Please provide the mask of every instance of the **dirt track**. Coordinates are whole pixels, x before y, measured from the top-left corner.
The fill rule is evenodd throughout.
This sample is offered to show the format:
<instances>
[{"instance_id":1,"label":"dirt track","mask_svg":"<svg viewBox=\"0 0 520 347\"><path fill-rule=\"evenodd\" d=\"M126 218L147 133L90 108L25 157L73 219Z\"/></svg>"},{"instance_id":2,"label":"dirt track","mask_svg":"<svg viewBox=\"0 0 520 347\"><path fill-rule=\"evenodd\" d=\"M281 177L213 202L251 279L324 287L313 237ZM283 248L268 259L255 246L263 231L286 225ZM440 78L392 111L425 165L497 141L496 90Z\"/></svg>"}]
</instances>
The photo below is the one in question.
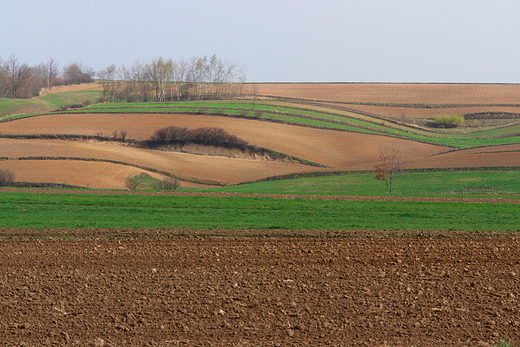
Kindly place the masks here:
<instances>
[{"instance_id":1,"label":"dirt track","mask_svg":"<svg viewBox=\"0 0 520 347\"><path fill-rule=\"evenodd\" d=\"M0 241L0 339L2 345L53 346L292 346L346 345L395 346L412 345L477 346L497 342L506 338L515 345L520 344L520 314L518 302L520 294L520 238L435 239L408 239L365 240L299 239L214 240L182 239L176 240Z\"/></svg>"}]
</instances>

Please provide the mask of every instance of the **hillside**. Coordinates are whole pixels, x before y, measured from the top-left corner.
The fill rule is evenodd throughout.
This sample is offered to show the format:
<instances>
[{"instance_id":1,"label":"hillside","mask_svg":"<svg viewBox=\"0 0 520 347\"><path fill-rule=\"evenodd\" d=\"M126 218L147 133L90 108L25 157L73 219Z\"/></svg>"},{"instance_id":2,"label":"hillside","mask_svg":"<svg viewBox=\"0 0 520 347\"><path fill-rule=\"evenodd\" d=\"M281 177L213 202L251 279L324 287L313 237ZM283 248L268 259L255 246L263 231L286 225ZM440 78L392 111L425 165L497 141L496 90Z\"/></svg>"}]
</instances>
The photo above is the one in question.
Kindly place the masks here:
<instances>
[{"instance_id":1,"label":"hillside","mask_svg":"<svg viewBox=\"0 0 520 347\"><path fill-rule=\"evenodd\" d=\"M242 100L215 102L183 102L136 104L103 104L61 112L52 112L30 117L8 118L0 123L1 167L14 171L17 181L66 184L94 188L124 189L128 178L146 172L158 179L173 176L181 179L183 187L193 187L237 184L285 174L324 171L372 170L379 160L379 153L382 147L398 148L407 168L428 168L520 166L519 122L514 116L499 123L448 131L442 131L408 123L403 118L430 118L433 110L447 110L494 112L519 111L519 85L447 85L351 84L257 84L256 93ZM181 152L136 148L129 142L146 140L157 130L172 125L189 128L212 127L220 128L254 145L301 161L262 156L252 157L238 150L231 151L197 145L183 148ZM42 97L54 100L71 100L71 94L77 99L93 95L98 85L84 85L66 88ZM394 118L389 113L371 114L375 111L395 108L404 113ZM129 141L123 143L116 137L124 131ZM370 112L363 111L362 107L371 107Z\"/></svg>"}]
</instances>

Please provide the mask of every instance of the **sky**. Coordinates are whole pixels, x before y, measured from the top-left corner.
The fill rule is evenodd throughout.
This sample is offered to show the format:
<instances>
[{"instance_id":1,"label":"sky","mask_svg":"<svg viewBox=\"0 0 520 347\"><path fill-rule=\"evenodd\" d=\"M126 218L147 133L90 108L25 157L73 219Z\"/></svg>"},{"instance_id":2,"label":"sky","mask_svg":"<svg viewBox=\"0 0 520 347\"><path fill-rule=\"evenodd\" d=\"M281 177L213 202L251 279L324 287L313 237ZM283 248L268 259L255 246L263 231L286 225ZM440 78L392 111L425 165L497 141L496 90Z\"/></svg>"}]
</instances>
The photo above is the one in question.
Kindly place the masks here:
<instances>
[{"instance_id":1,"label":"sky","mask_svg":"<svg viewBox=\"0 0 520 347\"><path fill-rule=\"evenodd\" d=\"M129 67L137 61L148 62L160 57L176 60L213 55L244 67L248 82L426 82L503 83L520 83L520 0L182 0L19 0L13 1L1 0L0 5L0 58L4 60L14 55L21 62L33 66L53 58L61 66L74 62L79 62L98 71L112 64Z\"/></svg>"}]
</instances>

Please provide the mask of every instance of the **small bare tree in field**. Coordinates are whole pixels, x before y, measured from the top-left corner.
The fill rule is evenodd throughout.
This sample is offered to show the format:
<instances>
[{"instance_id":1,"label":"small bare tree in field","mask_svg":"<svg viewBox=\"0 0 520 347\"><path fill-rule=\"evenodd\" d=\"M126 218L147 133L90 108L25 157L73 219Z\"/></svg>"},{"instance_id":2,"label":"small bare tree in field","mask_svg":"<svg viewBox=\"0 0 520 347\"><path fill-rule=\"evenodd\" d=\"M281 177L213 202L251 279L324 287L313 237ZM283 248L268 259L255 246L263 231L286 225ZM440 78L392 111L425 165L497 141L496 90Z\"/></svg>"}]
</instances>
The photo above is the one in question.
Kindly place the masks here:
<instances>
[{"instance_id":1,"label":"small bare tree in field","mask_svg":"<svg viewBox=\"0 0 520 347\"><path fill-rule=\"evenodd\" d=\"M0 186L10 186L14 185L14 180L15 178L14 173L9 170L5 169L7 170L0 169Z\"/></svg>"},{"instance_id":2,"label":"small bare tree in field","mask_svg":"<svg viewBox=\"0 0 520 347\"><path fill-rule=\"evenodd\" d=\"M402 170L405 163L401 156L399 147L393 145L390 147L380 147L379 157L380 161L378 165L375 166L375 179L385 181L388 193L392 193L393 189L393 181L398 175L402 174Z\"/></svg>"}]
</instances>

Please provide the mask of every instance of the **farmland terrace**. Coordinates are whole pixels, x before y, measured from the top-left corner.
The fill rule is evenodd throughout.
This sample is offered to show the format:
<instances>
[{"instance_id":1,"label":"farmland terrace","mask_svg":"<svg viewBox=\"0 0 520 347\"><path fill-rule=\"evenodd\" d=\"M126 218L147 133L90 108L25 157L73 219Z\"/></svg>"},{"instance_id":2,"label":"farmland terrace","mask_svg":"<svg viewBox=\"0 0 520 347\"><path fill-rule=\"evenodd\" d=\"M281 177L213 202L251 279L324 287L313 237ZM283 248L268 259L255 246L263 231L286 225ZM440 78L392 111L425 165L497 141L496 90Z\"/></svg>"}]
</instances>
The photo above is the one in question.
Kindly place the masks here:
<instances>
[{"instance_id":1,"label":"farmland terrace","mask_svg":"<svg viewBox=\"0 0 520 347\"><path fill-rule=\"evenodd\" d=\"M520 124L514 115L519 105L513 103L518 92L517 85L441 85L347 84L256 84L258 96L233 101L130 104L100 104L83 108L37 115L6 118L0 125L3 166L16 173L19 180L26 182L49 182L94 188L123 189L127 178L147 172L157 179L175 175L184 187L216 186L237 184L292 173L307 173L315 171L341 171L372 170L378 161L381 147L398 148L407 169L465 167L520 166L519 144ZM251 155L239 150L232 151L198 145L186 146L175 151L160 151L132 146L128 142L147 140L157 129L172 125L190 129L204 127L221 128L254 146L266 149L282 156ZM432 116L431 109L497 113L496 104L507 105L499 111L511 118L449 131L428 128L411 120ZM359 106L391 108L398 106L413 112L394 117L384 112L374 114L355 108ZM127 141L115 141L122 132ZM86 85L87 91L91 94L93 87ZM425 114L417 116L423 110L428 110Z\"/></svg>"}]
</instances>

